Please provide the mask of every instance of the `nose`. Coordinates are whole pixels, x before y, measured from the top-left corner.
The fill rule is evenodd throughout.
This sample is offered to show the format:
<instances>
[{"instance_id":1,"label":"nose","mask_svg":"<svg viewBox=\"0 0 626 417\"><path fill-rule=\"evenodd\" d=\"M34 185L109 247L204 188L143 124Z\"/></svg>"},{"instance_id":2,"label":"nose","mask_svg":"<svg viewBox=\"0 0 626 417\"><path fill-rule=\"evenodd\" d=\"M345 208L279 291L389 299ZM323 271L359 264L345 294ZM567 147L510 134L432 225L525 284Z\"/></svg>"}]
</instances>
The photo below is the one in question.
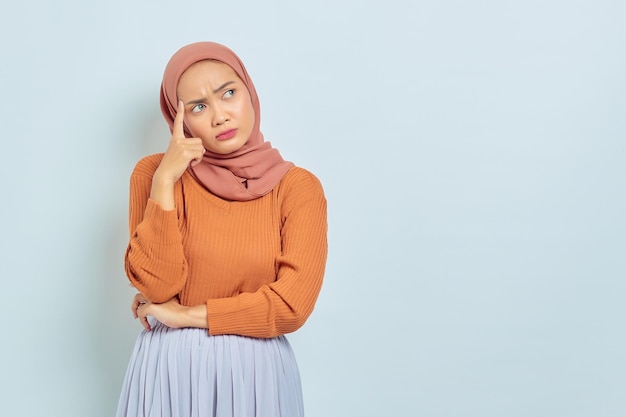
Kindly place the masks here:
<instances>
[{"instance_id":1,"label":"nose","mask_svg":"<svg viewBox=\"0 0 626 417\"><path fill-rule=\"evenodd\" d=\"M229 120L227 113L220 105L215 105L214 107L213 118L212 122L214 126L219 126L225 123Z\"/></svg>"}]
</instances>

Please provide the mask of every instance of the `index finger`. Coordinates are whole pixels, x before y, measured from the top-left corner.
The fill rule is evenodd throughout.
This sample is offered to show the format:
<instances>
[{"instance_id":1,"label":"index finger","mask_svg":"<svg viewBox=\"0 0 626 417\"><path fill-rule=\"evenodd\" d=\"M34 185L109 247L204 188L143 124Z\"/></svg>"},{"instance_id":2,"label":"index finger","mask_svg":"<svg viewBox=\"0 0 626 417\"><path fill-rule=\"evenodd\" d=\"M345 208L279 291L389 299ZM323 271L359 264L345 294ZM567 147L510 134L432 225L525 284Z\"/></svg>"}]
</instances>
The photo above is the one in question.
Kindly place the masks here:
<instances>
[{"instance_id":1,"label":"index finger","mask_svg":"<svg viewBox=\"0 0 626 417\"><path fill-rule=\"evenodd\" d=\"M184 115L185 111L183 101L179 100L178 102L177 113L175 118L172 132L173 136L185 138L184 127Z\"/></svg>"}]
</instances>

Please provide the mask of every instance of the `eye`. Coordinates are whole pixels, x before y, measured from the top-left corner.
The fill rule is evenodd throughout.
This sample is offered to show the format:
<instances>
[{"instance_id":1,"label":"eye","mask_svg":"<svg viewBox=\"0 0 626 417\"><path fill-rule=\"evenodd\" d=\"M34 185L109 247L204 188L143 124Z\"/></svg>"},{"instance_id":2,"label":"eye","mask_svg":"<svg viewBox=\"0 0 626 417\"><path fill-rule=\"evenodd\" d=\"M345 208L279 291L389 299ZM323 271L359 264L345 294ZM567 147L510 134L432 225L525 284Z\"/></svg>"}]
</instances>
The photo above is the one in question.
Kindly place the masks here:
<instances>
[{"instance_id":1,"label":"eye","mask_svg":"<svg viewBox=\"0 0 626 417\"><path fill-rule=\"evenodd\" d=\"M223 98L229 98L233 96L234 96L235 90L233 89L229 89L224 93Z\"/></svg>"},{"instance_id":2,"label":"eye","mask_svg":"<svg viewBox=\"0 0 626 417\"><path fill-rule=\"evenodd\" d=\"M191 112L196 113L197 113L201 111L207 107L203 104L197 104L191 108Z\"/></svg>"}]
</instances>

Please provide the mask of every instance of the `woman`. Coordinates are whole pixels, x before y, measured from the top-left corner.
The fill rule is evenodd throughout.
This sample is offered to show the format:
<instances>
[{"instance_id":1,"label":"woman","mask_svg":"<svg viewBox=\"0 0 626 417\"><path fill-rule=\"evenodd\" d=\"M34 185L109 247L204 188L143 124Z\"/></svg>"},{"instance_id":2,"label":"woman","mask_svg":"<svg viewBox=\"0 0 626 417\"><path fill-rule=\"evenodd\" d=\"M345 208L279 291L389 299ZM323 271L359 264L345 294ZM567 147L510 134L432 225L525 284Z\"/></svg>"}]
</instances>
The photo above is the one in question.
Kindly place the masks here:
<instances>
[{"instance_id":1,"label":"woman","mask_svg":"<svg viewBox=\"0 0 626 417\"><path fill-rule=\"evenodd\" d=\"M129 242L124 266L132 285L139 291L132 303L133 314L144 326L130 360L116 416L273 416L303 416L302 396L297 365L285 334L299 329L311 313L321 287L327 255L326 202L321 185L314 175L284 160L261 135L259 101L254 87L240 59L229 49L216 43L204 42L187 45L174 54L165 69L160 96L162 112L173 134L166 152L140 159L130 178Z\"/></svg>"}]
</instances>

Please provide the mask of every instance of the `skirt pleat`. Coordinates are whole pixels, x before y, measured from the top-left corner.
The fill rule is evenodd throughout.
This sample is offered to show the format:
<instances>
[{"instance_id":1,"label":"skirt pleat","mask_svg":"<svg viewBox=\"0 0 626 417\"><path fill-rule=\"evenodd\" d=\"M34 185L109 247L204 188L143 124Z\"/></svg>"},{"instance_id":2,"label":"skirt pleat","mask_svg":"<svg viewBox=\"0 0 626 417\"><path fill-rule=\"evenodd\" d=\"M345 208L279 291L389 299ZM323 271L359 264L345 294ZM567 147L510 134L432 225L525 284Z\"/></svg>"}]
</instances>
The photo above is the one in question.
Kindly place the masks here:
<instances>
[{"instance_id":1,"label":"skirt pleat","mask_svg":"<svg viewBox=\"0 0 626 417\"><path fill-rule=\"evenodd\" d=\"M253 338L233 335L209 336L207 330L194 328L172 329L154 321L151 331L144 331L139 335L129 362L117 409L116 417L303 417L303 405L300 378L295 357L285 336L267 339Z\"/></svg>"}]
</instances>

